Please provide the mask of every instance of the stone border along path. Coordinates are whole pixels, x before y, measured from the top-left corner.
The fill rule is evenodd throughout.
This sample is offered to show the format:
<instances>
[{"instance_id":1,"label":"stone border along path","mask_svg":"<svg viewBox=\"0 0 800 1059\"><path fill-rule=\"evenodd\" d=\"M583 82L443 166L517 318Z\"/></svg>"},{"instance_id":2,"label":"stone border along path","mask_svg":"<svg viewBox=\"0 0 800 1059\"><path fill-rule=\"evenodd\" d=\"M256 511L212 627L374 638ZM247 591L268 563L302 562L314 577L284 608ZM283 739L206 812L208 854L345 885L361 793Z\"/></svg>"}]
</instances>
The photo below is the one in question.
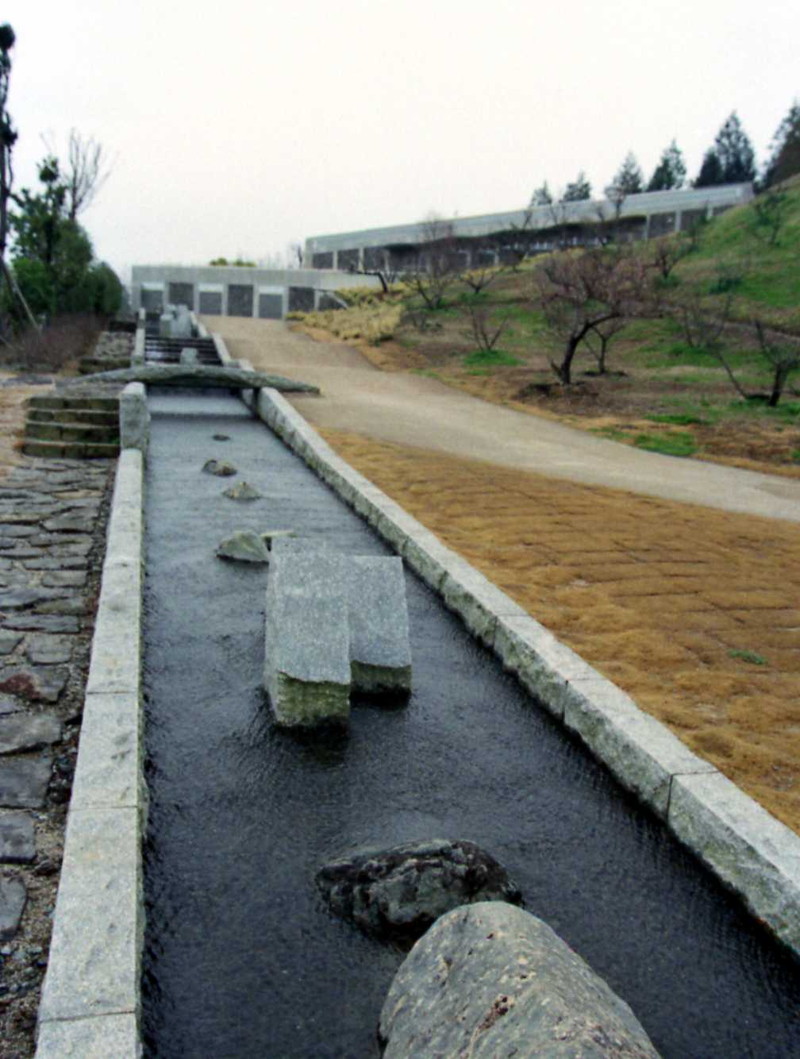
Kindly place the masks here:
<instances>
[{"instance_id":1,"label":"stone border along path","mask_svg":"<svg viewBox=\"0 0 800 1059\"><path fill-rule=\"evenodd\" d=\"M337 455L281 394L273 390L243 392L243 399L269 427L386 540L463 621L541 703L603 761L621 783L656 813L681 842L690 848L795 954L800 955L800 837L772 816L709 763L695 755L659 721L640 710L631 698L599 673L413 517Z\"/></svg>"},{"instance_id":2,"label":"stone border along path","mask_svg":"<svg viewBox=\"0 0 800 1059\"><path fill-rule=\"evenodd\" d=\"M141 643L143 514L143 453L131 447L120 454L113 497L74 784L71 799L49 960L39 1012L37 1059L64 1059L67 1055L90 1059L134 1059L141 1054L139 1023L141 1000L140 971L144 922L142 895L142 841L146 822L147 796L143 775L143 740L140 681Z\"/></svg>"}]
</instances>

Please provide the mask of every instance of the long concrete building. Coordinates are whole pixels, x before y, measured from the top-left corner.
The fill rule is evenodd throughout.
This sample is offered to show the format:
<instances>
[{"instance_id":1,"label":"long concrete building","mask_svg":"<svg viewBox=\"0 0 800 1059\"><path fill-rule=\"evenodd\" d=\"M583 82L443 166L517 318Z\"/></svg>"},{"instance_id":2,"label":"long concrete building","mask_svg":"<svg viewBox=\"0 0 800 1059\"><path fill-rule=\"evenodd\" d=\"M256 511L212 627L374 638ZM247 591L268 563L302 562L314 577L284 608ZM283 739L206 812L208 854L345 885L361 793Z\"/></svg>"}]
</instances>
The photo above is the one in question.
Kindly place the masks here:
<instances>
[{"instance_id":1,"label":"long concrete building","mask_svg":"<svg viewBox=\"0 0 800 1059\"><path fill-rule=\"evenodd\" d=\"M750 182L705 188L648 192L627 196L617 208L608 200L587 200L506 212L448 219L439 223L439 231L446 229L465 268L502 261L506 255L543 252L559 245L581 245L596 239L598 222L615 219L625 238L645 239L689 229L704 217L711 217L750 200L754 194ZM422 222L311 237L305 242L305 262L318 270L401 269L416 259L430 235L429 223Z\"/></svg>"},{"instance_id":2,"label":"long concrete building","mask_svg":"<svg viewBox=\"0 0 800 1059\"><path fill-rule=\"evenodd\" d=\"M300 269L281 270L244 267L149 265L137 265L132 268L131 304L134 311L142 308L150 312L160 312L168 305L184 305L194 312L203 314L282 319L289 312L335 307L340 304L334 292L348 287L375 284L379 281L345 271Z\"/></svg>"}]
</instances>

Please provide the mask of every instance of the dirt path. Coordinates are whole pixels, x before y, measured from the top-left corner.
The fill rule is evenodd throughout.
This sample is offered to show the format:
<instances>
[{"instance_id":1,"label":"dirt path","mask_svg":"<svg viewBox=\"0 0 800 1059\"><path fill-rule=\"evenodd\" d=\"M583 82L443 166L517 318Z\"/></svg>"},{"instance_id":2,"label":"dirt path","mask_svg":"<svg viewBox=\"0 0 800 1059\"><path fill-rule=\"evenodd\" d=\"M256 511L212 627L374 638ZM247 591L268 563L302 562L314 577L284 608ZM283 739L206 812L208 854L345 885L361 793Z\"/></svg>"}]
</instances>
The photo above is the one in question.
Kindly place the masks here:
<instances>
[{"instance_id":1,"label":"dirt path","mask_svg":"<svg viewBox=\"0 0 800 1059\"><path fill-rule=\"evenodd\" d=\"M223 335L233 356L249 359L257 369L275 371L314 383L323 390L323 398L297 397L291 401L317 428L353 431L383 441L414 446L586 484L608 486L656 497L774 518L800 521L800 481L650 453L595 437L553 421L490 404L421 375L381 372L344 343L322 343L288 330L282 322L216 317L204 321Z\"/></svg>"}]
</instances>

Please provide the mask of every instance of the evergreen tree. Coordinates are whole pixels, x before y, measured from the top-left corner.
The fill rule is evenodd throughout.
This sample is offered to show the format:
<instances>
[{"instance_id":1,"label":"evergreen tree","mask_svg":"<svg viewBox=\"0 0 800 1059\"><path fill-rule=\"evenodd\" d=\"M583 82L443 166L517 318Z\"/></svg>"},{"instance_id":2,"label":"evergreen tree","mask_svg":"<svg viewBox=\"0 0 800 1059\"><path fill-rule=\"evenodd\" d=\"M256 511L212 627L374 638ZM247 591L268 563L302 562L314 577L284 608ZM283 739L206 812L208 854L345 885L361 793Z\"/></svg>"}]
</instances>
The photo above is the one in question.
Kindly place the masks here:
<instances>
[{"instance_id":1,"label":"evergreen tree","mask_svg":"<svg viewBox=\"0 0 800 1059\"><path fill-rule=\"evenodd\" d=\"M700 171L694 182L694 187L699 188L719 185L725 183L723 172L722 164L718 155L714 148L709 148L706 152L704 156Z\"/></svg>"},{"instance_id":2,"label":"evergreen tree","mask_svg":"<svg viewBox=\"0 0 800 1059\"><path fill-rule=\"evenodd\" d=\"M686 178L686 168L682 153L673 139L668 147L663 151L660 159L647 186L647 191L656 191L682 188Z\"/></svg>"},{"instance_id":3,"label":"evergreen tree","mask_svg":"<svg viewBox=\"0 0 800 1059\"><path fill-rule=\"evenodd\" d=\"M800 104L796 100L776 131L771 146L771 156L766 168L763 182L765 187L770 187L800 172Z\"/></svg>"},{"instance_id":4,"label":"evergreen tree","mask_svg":"<svg viewBox=\"0 0 800 1059\"><path fill-rule=\"evenodd\" d=\"M584 171L580 171L575 181L568 184L561 198L560 202L571 202L591 199L591 184L586 178Z\"/></svg>"},{"instance_id":5,"label":"evergreen tree","mask_svg":"<svg viewBox=\"0 0 800 1059\"><path fill-rule=\"evenodd\" d=\"M548 187L547 180L541 186L534 191L531 199L530 206L535 207L551 205L553 202L553 197Z\"/></svg>"},{"instance_id":6,"label":"evergreen tree","mask_svg":"<svg viewBox=\"0 0 800 1059\"><path fill-rule=\"evenodd\" d=\"M715 140L713 148L706 152L701 170L695 182L695 187L711 186L717 184L739 183L755 180L756 173L754 152L750 141L743 129L737 114L733 112L722 126ZM712 154L716 156L716 165L711 157Z\"/></svg>"},{"instance_id":7,"label":"evergreen tree","mask_svg":"<svg viewBox=\"0 0 800 1059\"><path fill-rule=\"evenodd\" d=\"M612 185L621 194L625 196L640 193L643 189L643 173L633 153L629 152L623 161L613 180Z\"/></svg>"}]
</instances>

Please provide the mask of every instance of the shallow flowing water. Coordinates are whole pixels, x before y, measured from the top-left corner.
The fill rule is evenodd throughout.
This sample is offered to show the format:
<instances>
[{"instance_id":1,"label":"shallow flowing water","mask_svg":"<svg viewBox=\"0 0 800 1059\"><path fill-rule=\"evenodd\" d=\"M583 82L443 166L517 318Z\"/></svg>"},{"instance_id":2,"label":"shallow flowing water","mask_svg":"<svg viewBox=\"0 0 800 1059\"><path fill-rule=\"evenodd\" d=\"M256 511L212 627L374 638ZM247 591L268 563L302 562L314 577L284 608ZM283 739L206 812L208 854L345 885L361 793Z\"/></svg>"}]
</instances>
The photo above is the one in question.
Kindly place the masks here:
<instances>
[{"instance_id":1,"label":"shallow flowing water","mask_svg":"<svg viewBox=\"0 0 800 1059\"><path fill-rule=\"evenodd\" d=\"M326 860L363 845L384 846L431 837L470 838L498 857L522 890L528 910L544 918L629 1003L666 1059L781 1059L800 1054L800 971L707 872L517 685L413 574L407 574L415 689L406 706L388 711L365 699L353 709L348 733L298 736L275 728L261 689L266 570L217 560L214 546L236 528L296 529L352 554L387 554L372 531L232 396L156 394L147 483L147 554L145 668L150 815L146 860L145 1034L147 1055L156 1059L362 1059L378 1055L375 1031L384 994L402 957L329 915L314 886L314 874ZM221 491L244 477L266 496L251 505L229 501ZM232 461L241 473L233 480L200 472L210 456Z\"/></svg>"}]
</instances>

